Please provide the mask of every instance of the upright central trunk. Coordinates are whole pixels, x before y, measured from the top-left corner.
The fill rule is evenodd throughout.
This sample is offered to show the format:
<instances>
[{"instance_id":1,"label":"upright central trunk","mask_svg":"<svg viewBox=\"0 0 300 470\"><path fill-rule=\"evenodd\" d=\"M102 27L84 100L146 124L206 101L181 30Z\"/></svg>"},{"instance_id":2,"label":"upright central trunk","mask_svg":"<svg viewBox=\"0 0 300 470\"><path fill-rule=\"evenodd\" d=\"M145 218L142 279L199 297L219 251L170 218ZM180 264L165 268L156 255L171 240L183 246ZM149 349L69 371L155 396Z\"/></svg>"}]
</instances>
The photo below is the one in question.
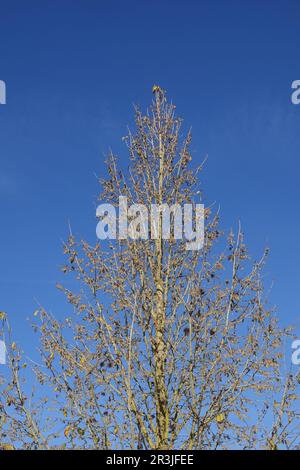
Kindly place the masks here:
<instances>
[{"instance_id":1,"label":"upright central trunk","mask_svg":"<svg viewBox=\"0 0 300 470\"><path fill-rule=\"evenodd\" d=\"M156 409L157 436L157 449L168 449L168 400L165 376L166 345L165 344L165 312L163 296L163 288L162 279L158 277L156 287L156 301L155 324L156 333L155 334L155 351L154 355L155 365L155 387Z\"/></svg>"},{"instance_id":2,"label":"upright central trunk","mask_svg":"<svg viewBox=\"0 0 300 470\"><path fill-rule=\"evenodd\" d=\"M165 338L165 325L166 321L165 314L164 286L163 273L163 249L162 226L162 215L160 212L158 237L156 241L156 260L155 285L156 289L155 296L154 314L155 334L154 360L155 362L155 388L156 410L156 423L157 427L156 444L158 449L168 449L168 429L169 425L168 406L168 398L165 374L166 349ZM163 199L163 181L164 159L164 152L159 122L159 173L158 196L158 203L162 205ZM157 105L159 109L159 98L157 95Z\"/></svg>"}]
</instances>

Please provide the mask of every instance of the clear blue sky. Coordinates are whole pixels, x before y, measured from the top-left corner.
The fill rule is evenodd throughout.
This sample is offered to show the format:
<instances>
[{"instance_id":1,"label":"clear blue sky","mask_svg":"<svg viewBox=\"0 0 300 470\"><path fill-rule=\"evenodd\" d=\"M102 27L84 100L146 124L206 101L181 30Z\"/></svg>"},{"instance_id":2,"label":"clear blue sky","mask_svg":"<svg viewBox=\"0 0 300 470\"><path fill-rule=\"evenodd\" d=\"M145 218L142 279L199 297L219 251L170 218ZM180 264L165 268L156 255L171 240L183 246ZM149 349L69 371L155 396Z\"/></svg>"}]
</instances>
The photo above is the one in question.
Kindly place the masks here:
<instances>
[{"instance_id":1,"label":"clear blue sky","mask_svg":"<svg viewBox=\"0 0 300 470\"><path fill-rule=\"evenodd\" d=\"M267 243L272 250L266 273L266 284L274 283L271 299L276 306L283 323L298 323L297 331L300 335L299 273L300 265L299 177L300 165L300 106L291 104L291 82L300 78L300 4L298 0L210 1L171 1L31 0L1 0L0 5L0 79L7 83L7 104L0 107L0 207L1 221L0 244L0 309L11 314L18 339L29 340L27 318L36 308L35 298L59 316L67 312L54 283L62 278L58 267L64 262L60 241L66 238L68 219L77 235L93 240L95 236L95 211L98 189L95 174L103 175L105 155L110 146L125 163L128 156L121 140L132 120L133 102L145 107L152 98L151 87L155 82L167 89L187 127L192 125L194 162L198 163L209 154L203 181L207 203L220 202L223 227L229 229L241 220L250 250L257 258Z\"/></svg>"}]
</instances>

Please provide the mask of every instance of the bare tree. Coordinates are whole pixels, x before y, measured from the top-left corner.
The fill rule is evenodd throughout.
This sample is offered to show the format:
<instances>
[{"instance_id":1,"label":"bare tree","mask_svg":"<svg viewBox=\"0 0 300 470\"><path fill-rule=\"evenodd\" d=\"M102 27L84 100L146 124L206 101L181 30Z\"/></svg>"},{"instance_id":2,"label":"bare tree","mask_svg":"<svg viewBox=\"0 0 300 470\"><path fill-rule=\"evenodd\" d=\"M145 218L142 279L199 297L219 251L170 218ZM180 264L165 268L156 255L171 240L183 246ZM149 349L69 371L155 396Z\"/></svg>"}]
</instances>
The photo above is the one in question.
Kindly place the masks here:
<instances>
[{"instance_id":1,"label":"bare tree","mask_svg":"<svg viewBox=\"0 0 300 470\"><path fill-rule=\"evenodd\" d=\"M85 241L77 241L71 232L64 248L67 261L62 270L75 280L78 290L71 290L59 284L72 308L68 316L61 322L41 307L35 314L40 338L40 353L44 363L33 367L37 381L33 391L22 379L30 375L17 345L7 338L10 376L3 377L1 384L0 413L0 439L3 445L24 448L179 449L270 448L299 448L299 414L296 410L298 376L284 369L284 338L290 334L290 330L280 328L277 320L268 305L261 274L267 255L267 249L259 261L250 261L241 228L225 237L219 227L219 214L210 208L205 208L205 241L202 250L186 250L185 241L175 239L173 232L169 241L163 238L161 213L156 239L127 239L96 242L93 247ZM125 138L130 157L129 171L118 170L116 155L108 156L108 178L101 181L103 190L99 199L117 206L120 196L126 196L129 204L151 205L195 203L202 193L198 176L203 166L192 168L190 151L191 133L182 138L182 121L175 116L175 106L167 102L165 93L155 85L153 102L146 114L135 109L136 131ZM7 331L7 316L1 315Z\"/></svg>"}]
</instances>

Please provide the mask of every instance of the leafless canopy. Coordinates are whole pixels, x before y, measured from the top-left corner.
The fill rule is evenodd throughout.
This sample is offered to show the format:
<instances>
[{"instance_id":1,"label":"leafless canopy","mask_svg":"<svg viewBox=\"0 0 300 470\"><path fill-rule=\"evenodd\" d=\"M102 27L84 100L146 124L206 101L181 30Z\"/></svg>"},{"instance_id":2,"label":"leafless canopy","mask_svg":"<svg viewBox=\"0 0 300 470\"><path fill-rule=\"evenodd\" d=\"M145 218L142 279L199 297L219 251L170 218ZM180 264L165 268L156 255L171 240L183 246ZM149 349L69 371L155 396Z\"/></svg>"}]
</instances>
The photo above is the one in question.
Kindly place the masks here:
<instances>
[{"instance_id":1,"label":"leafless canopy","mask_svg":"<svg viewBox=\"0 0 300 470\"><path fill-rule=\"evenodd\" d=\"M66 261L63 271L77 281L78 289L74 292L59 284L71 307L65 319L59 320L41 308L35 313L40 342L41 364L27 369L19 347L8 338L8 366L1 381L0 416L0 440L5 448L113 448L152 449L297 448L299 444L298 415L296 411L297 377L283 371L282 340L289 332L281 329L266 302L261 276L267 252L257 261L250 260L241 228L225 237L219 228L219 215L206 207L205 214L205 244L202 250L187 251L183 240L163 240L160 226L157 240L122 240L98 242L93 246L84 241L77 241L71 232L64 246ZM119 195L127 196L128 203L159 204L180 204L199 201L201 165L197 170L191 166L190 144L192 134L182 137L182 121L175 114L175 106L167 102L165 92L155 85L152 105L146 113L135 109L136 129L124 139L130 156L130 167L125 173L118 169L116 155L110 154L108 158L108 178L101 182L103 191L99 200L117 205ZM2 312L3 326L7 333L8 317ZM33 370L38 384L31 393Z\"/></svg>"}]
</instances>

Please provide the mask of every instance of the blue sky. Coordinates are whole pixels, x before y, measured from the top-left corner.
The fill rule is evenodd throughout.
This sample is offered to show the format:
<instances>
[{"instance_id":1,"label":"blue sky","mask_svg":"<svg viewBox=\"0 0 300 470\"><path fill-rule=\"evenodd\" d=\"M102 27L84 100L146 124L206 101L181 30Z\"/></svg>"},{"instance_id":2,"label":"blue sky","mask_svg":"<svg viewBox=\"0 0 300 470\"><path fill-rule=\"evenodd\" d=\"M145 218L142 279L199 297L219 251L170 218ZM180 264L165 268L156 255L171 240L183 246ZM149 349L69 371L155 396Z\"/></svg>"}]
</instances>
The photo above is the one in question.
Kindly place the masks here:
<instances>
[{"instance_id":1,"label":"blue sky","mask_svg":"<svg viewBox=\"0 0 300 470\"><path fill-rule=\"evenodd\" d=\"M210 1L161 1L42 0L2 0L0 4L0 78L7 84L7 104L0 107L0 207L1 221L0 244L0 309L10 313L18 339L28 342L30 335L26 319L36 309L36 299L59 316L67 312L54 283L62 278L58 267L64 263L61 241L67 237L69 219L76 235L93 240L95 236L95 210L98 187L95 175L103 175L105 155L110 147L126 162L128 155L120 138L126 134L126 126L132 124L133 104L138 103L145 107L152 99L151 88L154 83L160 84L177 105L178 113L184 117L186 129L192 126L194 162L199 164L208 153L206 168L202 175L207 204L216 201L221 206L222 226L226 229L235 228L240 218L250 250L256 258L267 244L272 252L266 270L266 286L275 281L270 298L284 324L295 323L300 336L299 268L300 264L299 178L300 164L300 107L291 103L291 82L300 78L299 56L300 40L300 4L298 0Z\"/></svg>"}]
</instances>

